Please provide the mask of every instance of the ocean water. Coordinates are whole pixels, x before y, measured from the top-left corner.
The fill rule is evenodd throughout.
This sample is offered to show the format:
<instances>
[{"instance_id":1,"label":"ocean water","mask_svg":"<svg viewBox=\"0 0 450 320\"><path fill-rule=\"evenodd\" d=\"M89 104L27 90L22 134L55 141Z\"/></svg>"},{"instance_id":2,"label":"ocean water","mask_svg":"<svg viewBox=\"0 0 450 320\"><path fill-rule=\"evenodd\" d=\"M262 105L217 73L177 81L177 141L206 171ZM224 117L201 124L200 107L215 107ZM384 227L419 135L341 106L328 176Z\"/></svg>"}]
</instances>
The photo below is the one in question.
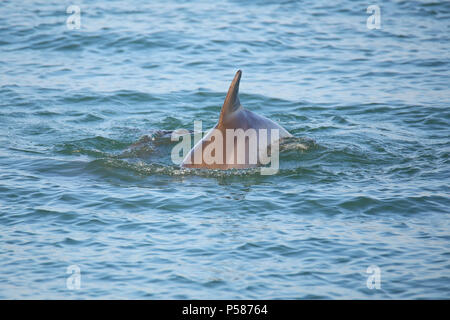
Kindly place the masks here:
<instances>
[{"instance_id":1,"label":"ocean water","mask_svg":"<svg viewBox=\"0 0 450 320\"><path fill-rule=\"evenodd\" d=\"M214 4L209 1L0 1L0 299L327 299L450 299L450 200L449 196L450 110L449 71L450 1L229 1ZM202 119L205 131L214 125L230 83L237 69L243 69L240 99L244 107L278 122L296 137L281 145L279 173L264 177L256 170L182 170L170 160L170 132L180 128L193 129L193 122ZM380 5L380 30L367 28L369 4ZM67 27L69 5L80 7L80 30ZM374 273L367 273L368 266L375 266Z\"/></svg>"}]
</instances>

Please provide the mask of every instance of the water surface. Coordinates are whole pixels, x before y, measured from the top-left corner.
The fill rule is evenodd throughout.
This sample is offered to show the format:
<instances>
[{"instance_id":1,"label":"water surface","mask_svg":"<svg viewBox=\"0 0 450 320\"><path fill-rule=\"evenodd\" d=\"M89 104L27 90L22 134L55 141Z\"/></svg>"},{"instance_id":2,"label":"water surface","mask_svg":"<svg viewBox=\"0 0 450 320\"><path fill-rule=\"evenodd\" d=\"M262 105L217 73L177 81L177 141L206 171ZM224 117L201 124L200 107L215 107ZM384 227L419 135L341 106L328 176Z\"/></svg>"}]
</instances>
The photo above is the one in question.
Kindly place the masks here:
<instances>
[{"instance_id":1,"label":"water surface","mask_svg":"<svg viewBox=\"0 0 450 320\"><path fill-rule=\"evenodd\" d=\"M227 1L216 5L206 1L191 2L171 1L134 1L1 1L0 15L0 298L89 299L103 298L152 299L319 299L368 298L425 299L450 297L449 149L449 62L450 2L414 1L390 1L381 3L381 29L369 30L366 25L368 3L349 1ZM169 160L173 145L165 130L192 129L194 120L202 120L205 130L215 125L226 91L237 69L243 69L240 100L245 107L278 122L297 138L283 145L278 175L262 176L256 171L183 171ZM73 3L81 7L81 30L68 30L66 8ZM81 289L67 289L67 267L75 264L81 269ZM370 264L381 269L381 289L370 289L366 284ZM310 138L306 150L298 145Z\"/></svg>"}]
</instances>

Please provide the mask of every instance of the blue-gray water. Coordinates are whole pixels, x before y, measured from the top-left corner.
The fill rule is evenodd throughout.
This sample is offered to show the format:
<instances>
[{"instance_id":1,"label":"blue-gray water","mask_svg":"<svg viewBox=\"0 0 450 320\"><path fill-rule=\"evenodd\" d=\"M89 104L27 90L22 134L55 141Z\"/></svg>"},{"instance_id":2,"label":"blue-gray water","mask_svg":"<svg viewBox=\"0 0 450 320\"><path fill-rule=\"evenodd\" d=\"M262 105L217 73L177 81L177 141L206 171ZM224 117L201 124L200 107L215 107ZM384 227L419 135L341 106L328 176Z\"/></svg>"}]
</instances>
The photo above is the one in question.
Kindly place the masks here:
<instances>
[{"instance_id":1,"label":"blue-gray water","mask_svg":"<svg viewBox=\"0 0 450 320\"><path fill-rule=\"evenodd\" d=\"M246 298L250 299L345 298L450 298L449 152L450 120L449 64L450 2L412 1L228 1L222 3L171 1L53 1L0 1L0 298L152 298ZM242 68L241 103L250 110L277 121L299 139L282 147L279 174L263 177L256 170L224 172L205 171L183 172L170 161L171 140L160 130L193 129L193 120L203 120L205 130L214 125L227 90L236 70ZM66 27L67 7L73 3L81 8L81 30ZM77 265L81 271L81 289L71 291L66 285L68 266ZM367 29L368 5L381 5L381 29ZM381 268L381 289L369 289L366 284L370 264ZM298 144L305 138L313 140L304 151Z\"/></svg>"}]
</instances>

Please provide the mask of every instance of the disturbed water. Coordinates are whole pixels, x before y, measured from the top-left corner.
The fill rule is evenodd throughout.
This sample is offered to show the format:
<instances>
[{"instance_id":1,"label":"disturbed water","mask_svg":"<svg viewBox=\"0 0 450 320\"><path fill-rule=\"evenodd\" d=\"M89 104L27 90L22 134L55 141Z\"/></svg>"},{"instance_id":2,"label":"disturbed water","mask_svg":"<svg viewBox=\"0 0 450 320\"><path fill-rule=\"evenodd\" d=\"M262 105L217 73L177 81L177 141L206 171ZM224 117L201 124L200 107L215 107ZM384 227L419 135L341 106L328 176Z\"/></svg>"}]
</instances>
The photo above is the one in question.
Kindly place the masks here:
<instances>
[{"instance_id":1,"label":"disturbed water","mask_svg":"<svg viewBox=\"0 0 450 320\"><path fill-rule=\"evenodd\" d=\"M449 145L450 108L449 69L450 2L410 1L381 2L381 29L367 29L367 3L350 1L227 1L223 3L171 1L144 3L140 1L1 1L0 14L0 298L127 298L131 299L192 298L215 299L382 298L450 298ZM202 119L205 131L216 123L227 89L237 69L243 69L240 98L244 107L278 122L296 137L281 145L279 174L262 177L257 170L182 170L170 160L173 145L167 132L180 128L193 129L193 121ZM80 29L68 29L66 8L73 3L81 8ZM379 267L380 289L367 287L369 265ZM73 286L73 270L80 270L81 288Z\"/></svg>"}]
</instances>

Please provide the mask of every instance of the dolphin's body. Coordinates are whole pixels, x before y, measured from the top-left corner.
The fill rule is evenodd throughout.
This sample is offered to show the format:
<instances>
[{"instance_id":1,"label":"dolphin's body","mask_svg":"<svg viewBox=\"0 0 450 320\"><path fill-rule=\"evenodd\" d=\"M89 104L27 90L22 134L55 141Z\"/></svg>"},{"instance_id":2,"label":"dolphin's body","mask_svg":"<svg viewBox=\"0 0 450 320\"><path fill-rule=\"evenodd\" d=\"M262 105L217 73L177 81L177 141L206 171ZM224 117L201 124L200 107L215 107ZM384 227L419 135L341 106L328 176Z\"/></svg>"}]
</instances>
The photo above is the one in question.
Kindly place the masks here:
<instances>
[{"instance_id":1,"label":"dolphin's body","mask_svg":"<svg viewBox=\"0 0 450 320\"><path fill-rule=\"evenodd\" d=\"M258 134L258 142L260 137L259 129L267 129L268 134L267 143L267 147L270 147L270 139L271 129L278 129L279 138L292 137L290 133L279 125L268 119L243 108L238 97L239 85L242 72L238 70L231 84L221 110L220 116L218 122L190 151L181 164L182 167L193 168L224 169L238 168L239 169L255 167L257 164L250 160L249 153L255 152L254 148L249 147L249 139L245 140L245 159L244 163L237 161L237 144L234 145L234 152L230 152L225 146L227 145L226 133L227 129L255 129ZM223 147L222 151L223 161L220 163L215 163L209 159L212 156L206 151L208 147L215 139L211 139L213 132L219 130L223 136ZM194 154L199 152L202 154L201 163L195 160ZM258 144L258 153L260 145Z\"/></svg>"}]
</instances>

